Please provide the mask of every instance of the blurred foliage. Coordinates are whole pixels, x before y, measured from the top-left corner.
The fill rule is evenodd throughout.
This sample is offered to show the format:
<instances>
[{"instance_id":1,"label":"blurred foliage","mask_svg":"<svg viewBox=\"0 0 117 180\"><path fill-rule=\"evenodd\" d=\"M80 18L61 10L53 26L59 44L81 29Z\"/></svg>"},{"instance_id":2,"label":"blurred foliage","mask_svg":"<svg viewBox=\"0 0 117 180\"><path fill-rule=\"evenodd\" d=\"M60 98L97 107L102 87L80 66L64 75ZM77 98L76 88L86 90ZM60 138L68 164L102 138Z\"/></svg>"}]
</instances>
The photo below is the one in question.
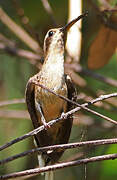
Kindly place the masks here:
<instances>
[{"instance_id":1,"label":"blurred foliage","mask_svg":"<svg viewBox=\"0 0 117 180\"><path fill-rule=\"evenodd\" d=\"M0 100L6 100L11 99L20 98L24 97L26 84L30 76L34 75L37 71L37 68L32 65L25 59L13 56L11 56L7 53L1 51L0 58ZM117 172L116 168L117 164L117 160L111 160L109 161L100 162L81 166L68 168L56 171L56 175L55 179L59 180L60 178L68 180L85 179L85 175L87 180L111 180L109 179L116 180L117 178ZM112 125L109 124L104 120L89 113L83 111L82 113L87 115L93 119L93 122L90 124L81 123L73 127L70 142L90 140L108 138L112 138L117 136L116 128ZM83 11L89 10L89 16L83 22L82 32L83 34L83 42L82 49L81 64L83 67L87 67L87 62L89 49L92 42L95 38L102 23L97 15L98 14L96 10L93 6L93 4L100 7L100 2L97 0L95 1L83 1ZM45 34L49 28L53 27L53 23L48 15L45 11L42 4L39 0L31 1L33 0L20 0L20 5L24 10L24 14L29 18L29 22L33 29L35 33L37 33L42 44ZM28 119L6 119L2 117L0 119L0 145L26 133L32 129L33 129L31 121ZM63 160L68 159L78 153L84 152L84 157L88 157L105 154L117 152L117 145L108 145L99 147L91 148L81 148L71 150L67 150L61 159ZM21 158L10 163L0 166L0 174L5 174L30 168L33 168L37 166L37 162L36 155L28 156L24 158ZM83 92L92 97L96 97L98 92L103 91L105 94L115 92L117 88L96 80L90 77L84 75L83 77L87 83L87 87L85 88L78 87L79 91ZM53 1L49 1L52 7L57 24L62 25L67 21L68 9L68 1L58 0ZM0 159L25 151L34 147L32 138L29 139L16 144L6 150L0 152ZM110 60L108 64L101 68L93 71L100 74L117 80L117 69L116 54L114 54ZM0 5L13 20L18 24L23 26L18 15L17 16L16 10L14 7L14 1L5 0L1 0ZM0 21L0 32L4 34L7 37L15 42L21 47L26 49L27 47L4 25ZM113 106L110 109L102 107L91 107L95 110L112 118L113 119L117 120L117 107ZM26 106L22 104L18 105L10 105L0 109L13 109L17 110L26 109ZM112 0L114 1L110 1L113 8L117 4L117 0ZM39 177L35 177L30 179L36 180ZM40 175L39 179L44 179Z\"/></svg>"}]
</instances>

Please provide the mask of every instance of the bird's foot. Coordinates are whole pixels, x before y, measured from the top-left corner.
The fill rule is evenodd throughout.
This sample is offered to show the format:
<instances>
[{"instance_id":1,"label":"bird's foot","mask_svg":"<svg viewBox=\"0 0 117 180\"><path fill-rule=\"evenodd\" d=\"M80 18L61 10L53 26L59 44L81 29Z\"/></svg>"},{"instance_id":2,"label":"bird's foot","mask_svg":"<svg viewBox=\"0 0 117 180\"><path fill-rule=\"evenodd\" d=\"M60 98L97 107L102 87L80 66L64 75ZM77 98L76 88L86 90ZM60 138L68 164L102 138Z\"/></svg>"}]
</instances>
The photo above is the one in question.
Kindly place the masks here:
<instances>
[{"instance_id":1,"label":"bird's foot","mask_svg":"<svg viewBox=\"0 0 117 180\"><path fill-rule=\"evenodd\" d=\"M63 112L62 111L61 117L62 119L66 119L66 114Z\"/></svg>"},{"instance_id":2,"label":"bird's foot","mask_svg":"<svg viewBox=\"0 0 117 180\"><path fill-rule=\"evenodd\" d=\"M49 126L47 122L46 124L46 121L44 117L45 116L42 116L41 121L44 126L45 131L46 130L50 128L50 124Z\"/></svg>"},{"instance_id":3,"label":"bird's foot","mask_svg":"<svg viewBox=\"0 0 117 180\"><path fill-rule=\"evenodd\" d=\"M51 126L47 124L49 123L44 122L43 123L45 130L49 129L50 127Z\"/></svg>"}]
</instances>

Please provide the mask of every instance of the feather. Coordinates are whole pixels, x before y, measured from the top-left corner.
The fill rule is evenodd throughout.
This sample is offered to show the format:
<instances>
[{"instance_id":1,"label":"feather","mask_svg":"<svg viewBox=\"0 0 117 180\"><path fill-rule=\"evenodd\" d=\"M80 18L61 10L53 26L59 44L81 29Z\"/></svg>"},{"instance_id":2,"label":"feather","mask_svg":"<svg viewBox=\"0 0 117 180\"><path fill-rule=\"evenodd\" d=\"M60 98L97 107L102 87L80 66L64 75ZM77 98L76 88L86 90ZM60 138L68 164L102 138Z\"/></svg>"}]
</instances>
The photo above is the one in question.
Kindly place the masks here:
<instances>
[{"instance_id":1,"label":"feather","mask_svg":"<svg viewBox=\"0 0 117 180\"><path fill-rule=\"evenodd\" d=\"M54 180L54 175L53 171L49 171L45 173L45 180Z\"/></svg>"}]
</instances>

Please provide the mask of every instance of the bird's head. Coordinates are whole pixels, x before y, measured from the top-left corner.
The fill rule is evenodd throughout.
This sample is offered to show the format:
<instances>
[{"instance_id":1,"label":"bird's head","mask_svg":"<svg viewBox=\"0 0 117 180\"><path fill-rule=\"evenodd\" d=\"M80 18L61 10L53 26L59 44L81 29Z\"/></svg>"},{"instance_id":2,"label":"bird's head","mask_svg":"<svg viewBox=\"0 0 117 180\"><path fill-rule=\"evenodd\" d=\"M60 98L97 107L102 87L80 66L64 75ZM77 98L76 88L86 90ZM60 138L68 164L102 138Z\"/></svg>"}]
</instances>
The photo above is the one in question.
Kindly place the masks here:
<instances>
[{"instance_id":1,"label":"bird's head","mask_svg":"<svg viewBox=\"0 0 117 180\"><path fill-rule=\"evenodd\" d=\"M71 21L67 24L61 28L50 29L47 33L44 40L44 54L48 54L51 51L55 51L54 53L58 52L56 53L58 53L62 51L63 49L64 51L64 46L65 42L66 34L71 27L79 20L87 15L87 12L79 16L75 19Z\"/></svg>"}]
</instances>

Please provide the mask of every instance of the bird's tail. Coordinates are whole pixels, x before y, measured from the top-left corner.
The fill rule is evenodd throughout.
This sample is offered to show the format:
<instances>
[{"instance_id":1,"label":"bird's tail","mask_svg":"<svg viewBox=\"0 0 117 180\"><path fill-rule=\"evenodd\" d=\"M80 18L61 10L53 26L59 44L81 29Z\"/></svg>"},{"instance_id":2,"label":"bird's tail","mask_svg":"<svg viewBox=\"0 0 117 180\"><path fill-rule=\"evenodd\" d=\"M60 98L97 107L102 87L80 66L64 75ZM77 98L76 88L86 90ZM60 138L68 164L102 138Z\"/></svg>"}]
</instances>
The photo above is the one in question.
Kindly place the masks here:
<instances>
[{"instance_id":1,"label":"bird's tail","mask_svg":"<svg viewBox=\"0 0 117 180\"><path fill-rule=\"evenodd\" d=\"M49 172L41 173L41 175L44 175L45 173L45 180L54 180L54 175L53 171L47 171ZM44 167L45 166L45 162L43 157L42 154L38 154L38 159L39 167ZM37 148L37 145L35 140L34 138L34 143Z\"/></svg>"},{"instance_id":2,"label":"bird's tail","mask_svg":"<svg viewBox=\"0 0 117 180\"><path fill-rule=\"evenodd\" d=\"M38 154L38 160L39 166L40 168L45 166L45 162L41 154ZM44 175L44 173L41 173L41 175Z\"/></svg>"},{"instance_id":3,"label":"bird's tail","mask_svg":"<svg viewBox=\"0 0 117 180\"><path fill-rule=\"evenodd\" d=\"M49 172L41 173L41 175L44 175L45 173L45 180L54 180L54 175L53 171L47 171ZM45 166L45 162L41 154L38 154L38 157L39 167L44 167Z\"/></svg>"},{"instance_id":4,"label":"bird's tail","mask_svg":"<svg viewBox=\"0 0 117 180\"><path fill-rule=\"evenodd\" d=\"M54 175L53 171L49 171L45 173L45 180L54 180Z\"/></svg>"}]
</instances>

